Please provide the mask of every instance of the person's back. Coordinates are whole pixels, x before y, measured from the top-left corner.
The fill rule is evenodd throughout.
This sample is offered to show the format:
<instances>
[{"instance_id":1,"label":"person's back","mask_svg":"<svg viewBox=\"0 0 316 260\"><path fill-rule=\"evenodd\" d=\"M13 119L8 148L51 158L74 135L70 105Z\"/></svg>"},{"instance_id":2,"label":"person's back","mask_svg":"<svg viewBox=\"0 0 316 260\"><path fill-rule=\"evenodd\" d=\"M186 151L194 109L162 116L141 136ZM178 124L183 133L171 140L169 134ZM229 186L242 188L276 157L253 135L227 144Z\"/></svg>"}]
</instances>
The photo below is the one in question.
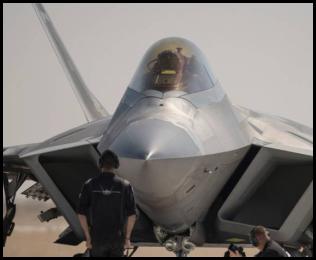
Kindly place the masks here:
<instances>
[{"instance_id":1,"label":"person's back","mask_svg":"<svg viewBox=\"0 0 316 260\"><path fill-rule=\"evenodd\" d=\"M106 241L110 241L114 239L119 239L122 237L127 215L134 212L127 212L129 205L127 205L126 200L131 200L131 187L129 183L110 172L105 172L85 183L81 197L80 207L82 208L82 213L87 207L88 211L88 221L90 228L91 236L93 240L92 243L97 244L103 243Z\"/></svg>"},{"instance_id":2,"label":"person's back","mask_svg":"<svg viewBox=\"0 0 316 260\"><path fill-rule=\"evenodd\" d=\"M119 164L118 159L114 153L110 151L106 151L100 158L100 167L102 172L99 176L89 179L83 186L80 196L78 210L79 219L85 234L87 247L91 252L91 256L122 256L124 247L130 247L130 237L135 221L135 217L136 211L132 188L130 184L125 180L115 175L112 170L112 160L114 160L113 167L118 168Z\"/></svg>"}]
</instances>

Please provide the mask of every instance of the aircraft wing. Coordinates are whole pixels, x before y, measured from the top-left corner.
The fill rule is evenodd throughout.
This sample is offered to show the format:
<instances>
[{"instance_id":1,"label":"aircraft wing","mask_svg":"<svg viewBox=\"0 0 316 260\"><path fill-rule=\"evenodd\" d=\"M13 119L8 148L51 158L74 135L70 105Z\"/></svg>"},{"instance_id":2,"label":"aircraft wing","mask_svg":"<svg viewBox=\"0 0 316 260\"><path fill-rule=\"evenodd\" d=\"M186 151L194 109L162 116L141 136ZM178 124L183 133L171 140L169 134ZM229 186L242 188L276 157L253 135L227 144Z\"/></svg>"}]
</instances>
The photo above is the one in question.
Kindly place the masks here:
<instances>
[{"instance_id":1,"label":"aircraft wing","mask_svg":"<svg viewBox=\"0 0 316 260\"><path fill-rule=\"evenodd\" d=\"M29 169L19 157L19 154L24 151L37 145L38 144L32 144L18 145L14 146L4 147L3 150L3 173L7 175L14 175L18 173L22 172L26 174L30 173ZM31 177L30 175L27 177Z\"/></svg>"},{"instance_id":2,"label":"aircraft wing","mask_svg":"<svg viewBox=\"0 0 316 260\"><path fill-rule=\"evenodd\" d=\"M250 230L256 225L262 225L268 227L273 238L282 243L291 244L304 241L309 243L314 240L312 235L313 211L313 134L311 128L287 119L260 113L244 108L235 106L235 112L249 134L251 142L247 152L238 165L212 205L204 221L207 243L228 243L233 242L238 243L249 243L248 236Z\"/></svg>"},{"instance_id":3,"label":"aircraft wing","mask_svg":"<svg viewBox=\"0 0 316 260\"><path fill-rule=\"evenodd\" d=\"M298 151L301 153L305 153L310 154L313 150L313 129L309 127L291 120L281 117L260 113L243 107L237 106L233 106L239 118L247 123L247 129L252 137L252 143L260 145L271 146L285 150L294 151Z\"/></svg>"}]
</instances>

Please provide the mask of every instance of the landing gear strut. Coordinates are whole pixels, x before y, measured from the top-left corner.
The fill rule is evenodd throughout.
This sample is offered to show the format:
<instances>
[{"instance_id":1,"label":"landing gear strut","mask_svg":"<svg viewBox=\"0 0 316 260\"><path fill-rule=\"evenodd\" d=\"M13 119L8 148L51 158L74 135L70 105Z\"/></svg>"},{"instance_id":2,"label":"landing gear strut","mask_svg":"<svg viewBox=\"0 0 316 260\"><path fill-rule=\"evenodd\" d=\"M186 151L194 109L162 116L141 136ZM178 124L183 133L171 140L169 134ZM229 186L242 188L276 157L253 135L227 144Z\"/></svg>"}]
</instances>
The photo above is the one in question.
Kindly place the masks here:
<instances>
[{"instance_id":1,"label":"landing gear strut","mask_svg":"<svg viewBox=\"0 0 316 260\"><path fill-rule=\"evenodd\" d=\"M187 257L187 255L183 250L179 250L181 251L175 252L177 258L178 257Z\"/></svg>"},{"instance_id":2,"label":"landing gear strut","mask_svg":"<svg viewBox=\"0 0 316 260\"><path fill-rule=\"evenodd\" d=\"M7 174L3 173L3 203L5 206L5 214L3 218L3 246L4 248L6 242L7 236L10 236L14 228L15 224L13 221L14 217L15 217L16 209L15 199L17 190L19 189L26 179L26 175L22 173L18 173L16 176L12 177L11 181L9 181Z\"/></svg>"}]
</instances>

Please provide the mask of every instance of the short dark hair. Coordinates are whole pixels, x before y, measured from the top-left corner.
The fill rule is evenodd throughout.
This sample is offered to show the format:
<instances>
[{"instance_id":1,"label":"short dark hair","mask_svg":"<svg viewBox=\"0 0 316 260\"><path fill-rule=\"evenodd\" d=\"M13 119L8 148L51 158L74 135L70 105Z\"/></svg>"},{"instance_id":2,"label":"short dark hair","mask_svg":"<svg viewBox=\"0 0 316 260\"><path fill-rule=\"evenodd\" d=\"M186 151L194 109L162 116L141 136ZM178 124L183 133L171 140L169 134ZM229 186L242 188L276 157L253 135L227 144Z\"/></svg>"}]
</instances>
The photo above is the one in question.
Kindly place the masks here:
<instances>
[{"instance_id":1,"label":"short dark hair","mask_svg":"<svg viewBox=\"0 0 316 260\"><path fill-rule=\"evenodd\" d=\"M263 226L259 225L260 226L256 226L250 231L249 238L252 245L257 246L259 245L258 236L264 236L269 239L270 239L270 235L267 229Z\"/></svg>"},{"instance_id":2,"label":"short dark hair","mask_svg":"<svg viewBox=\"0 0 316 260\"><path fill-rule=\"evenodd\" d=\"M115 169L119 168L119 161L118 157L114 152L110 150L105 150L101 155L99 159L99 167L100 169L104 167L104 166L108 168L115 168Z\"/></svg>"},{"instance_id":3,"label":"short dark hair","mask_svg":"<svg viewBox=\"0 0 316 260\"><path fill-rule=\"evenodd\" d=\"M257 235L264 235L269 232L267 230L264 226L259 225L259 226L254 227L253 232Z\"/></svg>"},{"instance_id":4,"label":"short dark hair","mask_svg":"<svg viewBox=\"0 0 316 260\"><path fill-rule=\"evenodd\" d=\"M268 237L270 237L270 233L269 232L264 226L259 225L255 227L254 227L253 231L256 236L259 235L259 236L262 235Z\"/></svg>"}]
</instances>

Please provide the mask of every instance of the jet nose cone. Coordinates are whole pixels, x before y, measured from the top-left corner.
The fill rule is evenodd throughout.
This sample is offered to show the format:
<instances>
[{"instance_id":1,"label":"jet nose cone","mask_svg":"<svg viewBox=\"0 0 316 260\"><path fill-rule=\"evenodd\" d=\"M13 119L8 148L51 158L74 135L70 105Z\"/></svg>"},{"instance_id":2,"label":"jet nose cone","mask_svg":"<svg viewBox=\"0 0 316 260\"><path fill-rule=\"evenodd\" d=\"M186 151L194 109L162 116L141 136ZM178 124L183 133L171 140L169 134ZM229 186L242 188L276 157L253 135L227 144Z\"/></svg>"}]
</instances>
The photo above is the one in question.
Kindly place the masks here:
<instances>
[{"instance_id":1,"label":"jet nose cone","mask_svg":"<svg viewBox=\"0 0 316 260\"><path fill-rule=\"evenodd\" d=\"M155 159L180 158L191 156L195 156L200 154L200 150L194 141L184 129L170 122L156 119L142 119L144 120L136 121L130 124L119 134L110 147L110 149L117 153L121 157L146 160Z\"/></svg>"}]
</instances>

